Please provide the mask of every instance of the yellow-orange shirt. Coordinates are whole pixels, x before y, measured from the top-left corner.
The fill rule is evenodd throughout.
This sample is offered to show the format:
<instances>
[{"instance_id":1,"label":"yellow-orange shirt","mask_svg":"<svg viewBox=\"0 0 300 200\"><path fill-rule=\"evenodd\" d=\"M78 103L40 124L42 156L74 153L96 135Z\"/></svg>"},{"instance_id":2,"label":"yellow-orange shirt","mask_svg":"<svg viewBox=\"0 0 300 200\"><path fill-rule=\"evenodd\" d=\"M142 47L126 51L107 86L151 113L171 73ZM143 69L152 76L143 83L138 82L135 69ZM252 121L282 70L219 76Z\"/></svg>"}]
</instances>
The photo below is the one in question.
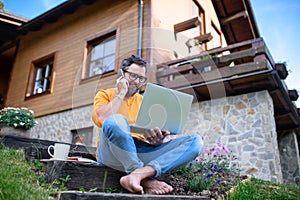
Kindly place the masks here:
<instances>
[{"instance_id":1,"label":"yellow-orange shirt","mask_svg":"<svg viewBox=\"0 0 300 200\"><path fill-rule=\"evenodd\" d=\"M117 113L122 115L126 117L129 123L130 124L134 124L142 101L143 96L139 94L135 94L134 96L128 99L126 97L123 101ZM114 88L113 88L105 90L101 90L95 95L94 100L94 110L93 108L92 118L95 124L100 128L101 128L103 123L99 118L95 110L101 106L108 104L114 98L116 94L116 92ZM136 138L141 140L145 140L145 137L141 134L136 133L132 133L132 136ZM98 138L97 145L99 141L99 136Z\"/></svg>"}]
</instances>

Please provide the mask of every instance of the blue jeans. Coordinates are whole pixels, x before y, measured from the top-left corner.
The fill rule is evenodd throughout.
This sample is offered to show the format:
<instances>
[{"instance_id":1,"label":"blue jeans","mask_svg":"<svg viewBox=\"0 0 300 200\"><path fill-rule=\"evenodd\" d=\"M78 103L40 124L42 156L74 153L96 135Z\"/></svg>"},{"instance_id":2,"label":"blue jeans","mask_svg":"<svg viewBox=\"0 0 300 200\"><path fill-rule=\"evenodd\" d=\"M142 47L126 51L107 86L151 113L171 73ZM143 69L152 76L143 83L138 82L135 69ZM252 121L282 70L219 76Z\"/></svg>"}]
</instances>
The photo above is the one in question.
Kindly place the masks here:
<instances>
[{"instance_id":1,"label":"blue jeans","mask_svg":"<svg viewBox=\"0 0 300 200\"><path fill-rule=\"evenodd\" d=\"M157 146L151 145L143 141L133 138L130 132L130 128L127 120L123 115L115 114L107 118L104 122L101 130L100 139L100 146L98 149L98 162L115 169L129 173L138 168L141 168L147 165L153 167L156 171L155 177L157 177L164 173L181 166L185 165L189 162L197 157L201 152L203 148L203 142L201 136L197 134L183 136Z\"/></svg>"}]
</instances>

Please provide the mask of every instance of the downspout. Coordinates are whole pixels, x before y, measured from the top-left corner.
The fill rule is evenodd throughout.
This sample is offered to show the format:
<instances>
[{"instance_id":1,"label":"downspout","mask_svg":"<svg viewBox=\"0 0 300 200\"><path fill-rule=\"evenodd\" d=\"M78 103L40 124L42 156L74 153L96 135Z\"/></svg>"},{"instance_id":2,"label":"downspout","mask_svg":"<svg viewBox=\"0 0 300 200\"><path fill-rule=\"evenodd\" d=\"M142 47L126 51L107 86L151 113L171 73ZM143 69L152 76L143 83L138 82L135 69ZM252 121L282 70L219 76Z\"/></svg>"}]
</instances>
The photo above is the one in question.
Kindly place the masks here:
<instances>
[{"instance_id":1,"label":"downspout","mask_svg":"<svg viewBox=\"0 0 300 200\"><path fill-rule=\"evenodd\" d=\"M143 0L139 0L139 13L138 28L138 46L137 55L140 57L142 57L142 36L143 20Z\"/></svg>"}]
</instances>

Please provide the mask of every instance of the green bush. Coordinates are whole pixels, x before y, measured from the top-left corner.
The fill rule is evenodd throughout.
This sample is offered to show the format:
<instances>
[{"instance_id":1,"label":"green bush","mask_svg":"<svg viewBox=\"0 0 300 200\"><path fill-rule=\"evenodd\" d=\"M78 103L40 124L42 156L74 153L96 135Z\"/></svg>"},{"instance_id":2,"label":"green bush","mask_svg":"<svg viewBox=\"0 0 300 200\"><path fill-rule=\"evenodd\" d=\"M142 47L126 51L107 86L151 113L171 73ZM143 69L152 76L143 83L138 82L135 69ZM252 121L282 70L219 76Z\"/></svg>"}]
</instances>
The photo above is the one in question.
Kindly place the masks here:
<instances>
[{"instance_id":1,"label":"green bush","mask_svg":"<svg viewBox=\"0 0 300 200\"><path fill-rule=\"evenodd\" d=\"M20 128L29 129L33 127L36 123L35 119L34 118L34 113L33 111L23 107L19 108L9 107L7 107L0 110L0 124L5 124L16 128Z\"/></svg>"}]
</instances>

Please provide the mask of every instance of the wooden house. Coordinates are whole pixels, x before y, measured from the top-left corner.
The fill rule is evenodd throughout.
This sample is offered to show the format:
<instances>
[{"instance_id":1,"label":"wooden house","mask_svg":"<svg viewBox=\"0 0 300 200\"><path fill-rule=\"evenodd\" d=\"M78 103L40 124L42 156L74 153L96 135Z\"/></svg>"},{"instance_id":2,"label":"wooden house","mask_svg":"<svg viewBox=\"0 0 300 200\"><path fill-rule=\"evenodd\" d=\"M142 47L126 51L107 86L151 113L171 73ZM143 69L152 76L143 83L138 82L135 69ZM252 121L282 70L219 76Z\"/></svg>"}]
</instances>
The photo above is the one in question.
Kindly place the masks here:
<instances>
[{"instance_id":1,"label":"wooden house","mask_svg":"<svg viewBox=\"0 0 300 200\"><path fill-rule=\"evenodd\" d=\"M1 107L9 106L26 107L32 109L39 124L32 130L35 137L73 143L78 135L82 135L86 145L94 146L98 131L91 119L92 104L95 93L100 89L112 87L115 83L121 59L134 54L144 57L149 63L149 81L171 88L194 95L195 102L185 132L198 132L209 137L206 145L209 149L216 141L220 141L231 147L233 152L240 156L238 160L242 167L242 172L264 179L295 184L299 184L300 179L299 168L299 128L300 124L299 111L294 102L298 97L297 91L287 89L284 80L288 74L284 64L275 62L259 33L251 5L250 0L69 0L31 20L27 20L7 13L0 12L0 42L1 84L0 91L2 98Z\"/></svg>"}]
</instances>

